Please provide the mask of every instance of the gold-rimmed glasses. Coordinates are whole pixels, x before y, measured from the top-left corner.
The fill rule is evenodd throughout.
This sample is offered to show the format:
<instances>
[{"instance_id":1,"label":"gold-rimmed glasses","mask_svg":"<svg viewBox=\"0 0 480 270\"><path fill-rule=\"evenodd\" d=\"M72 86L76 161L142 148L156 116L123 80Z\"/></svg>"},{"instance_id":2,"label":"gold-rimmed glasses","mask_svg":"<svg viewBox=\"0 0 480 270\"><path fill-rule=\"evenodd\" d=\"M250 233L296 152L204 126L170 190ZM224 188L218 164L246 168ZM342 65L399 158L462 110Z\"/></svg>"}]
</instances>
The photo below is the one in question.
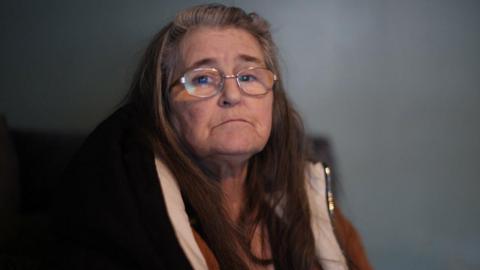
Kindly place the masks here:
<instances>
[{"instance_id":1,"label":"gold-rimmed glasses","mask_svg":"<svg viewBox=\"0 0 480 270\"><path fill-rule=\"evenodd\" d=\"M213 96L217 94L223 90L225 79L235 78L238 86L248 95L254 96L263 95L272 89L277 77L274 73L267 68L261 67L249 67L236 73L238 74L226 75L221 71L219 69L207 67L202 67L189 70L181 77L172 84L172 86L180 82L183 84L186 91L193 96L205 98Z\"/></svg>"}]
</instances>

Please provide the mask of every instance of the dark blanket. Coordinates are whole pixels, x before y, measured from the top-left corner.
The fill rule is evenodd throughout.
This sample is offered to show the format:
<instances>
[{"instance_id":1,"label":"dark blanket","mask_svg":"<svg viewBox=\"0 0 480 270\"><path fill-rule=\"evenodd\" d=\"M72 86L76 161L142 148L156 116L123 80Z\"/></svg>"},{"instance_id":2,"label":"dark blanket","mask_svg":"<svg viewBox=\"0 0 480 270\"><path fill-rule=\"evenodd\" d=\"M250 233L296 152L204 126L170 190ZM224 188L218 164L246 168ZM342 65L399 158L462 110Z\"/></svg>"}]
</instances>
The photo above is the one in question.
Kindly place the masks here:
<instances>
[{"instance_id":1,"label":"dark blanket","mask_svg":"<svg viewBox=\"0 0 480 270\"><path fill-rule=\"evenodd\" d=\"M56 247L47 263L49 269L192 269L176 239L173 228L169 220L156 172L153 153L145 136L141 133L136 110L128 105L121 108L97 127L87 139L66 170L54 201L52 231Z\"/></svg>"}]
</instances>

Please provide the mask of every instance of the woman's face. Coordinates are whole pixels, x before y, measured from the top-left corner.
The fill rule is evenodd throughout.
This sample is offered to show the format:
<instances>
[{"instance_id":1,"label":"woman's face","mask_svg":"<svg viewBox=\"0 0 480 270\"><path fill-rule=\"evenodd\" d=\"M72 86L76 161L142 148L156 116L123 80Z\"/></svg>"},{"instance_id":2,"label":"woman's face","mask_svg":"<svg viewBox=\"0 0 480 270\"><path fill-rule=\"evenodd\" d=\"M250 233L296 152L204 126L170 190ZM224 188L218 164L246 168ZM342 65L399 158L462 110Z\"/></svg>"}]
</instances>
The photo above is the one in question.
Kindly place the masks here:
<instances>
[{"instance_id":1,"label":"woman's face","mask_svg":"<svg viewBox=\"0 0 480 270\"><path fill-rule=\"evenodd\" d=\"M171 103L173 110L173 123L178 132L192 148L199 157L210 161L225 160L232 160L245 161L254 154L262 150L270 136L272 117L273 91L269 91L266 95L252 96L245 94L239 87L234 78L229 78L224 81L223 91L211 97L201 98L189 95L182 84L177 84L171 91ZM258 42L254 37L244 30L232 28L214 28L204 27L193 30L185 36L180 44L180 51L185 70L201 67L214 67L228 75L234 74L249 67L266 67L262 51Z\"/></svg>"}]
</instances>

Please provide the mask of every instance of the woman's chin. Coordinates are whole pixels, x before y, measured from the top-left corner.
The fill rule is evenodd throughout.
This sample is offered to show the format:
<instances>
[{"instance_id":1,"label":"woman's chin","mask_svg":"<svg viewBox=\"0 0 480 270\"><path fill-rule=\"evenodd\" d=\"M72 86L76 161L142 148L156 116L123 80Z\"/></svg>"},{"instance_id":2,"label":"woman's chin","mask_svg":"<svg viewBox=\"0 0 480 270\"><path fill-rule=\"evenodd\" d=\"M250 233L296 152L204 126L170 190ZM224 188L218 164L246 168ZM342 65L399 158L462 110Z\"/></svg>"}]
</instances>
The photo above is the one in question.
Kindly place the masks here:
<instances>
[{"instance_id":1,"label":"woman's chin","mask_svg":"<svg viewBox=\"0 0 480 270\"><path fill-rule=\"evenodd\" d=\"M223 159L236 160L239 162L247 161L249 158L263 149L264 144L254 144L246 142L245 140L241 141L231 141L224 143L220 142L212 147L209 152L209 158L216 159Z\"/></svg>"},{"instance_id":2,"label":"woman's chin","mask_svg":"<svg viewBox=\"0 0 480 270\"><path fill-rule=\"evenodd\" d=\"M243 147L241 146L237 147L233 146L229 145L231 146L222 147L220 146L215 148L213 152L217 155L228 156L236 156L249 158L261 150L255 147Z\"/></svg>"}]
</instances>

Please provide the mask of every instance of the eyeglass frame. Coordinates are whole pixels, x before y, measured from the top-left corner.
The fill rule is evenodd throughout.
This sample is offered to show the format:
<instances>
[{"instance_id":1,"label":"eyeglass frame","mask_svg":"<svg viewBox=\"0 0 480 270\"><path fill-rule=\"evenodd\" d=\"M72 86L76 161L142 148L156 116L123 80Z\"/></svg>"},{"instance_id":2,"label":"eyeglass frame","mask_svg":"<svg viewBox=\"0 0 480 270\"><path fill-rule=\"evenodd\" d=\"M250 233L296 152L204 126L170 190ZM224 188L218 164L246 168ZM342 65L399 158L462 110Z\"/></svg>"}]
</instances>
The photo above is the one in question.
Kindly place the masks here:
<instances>
[{"instance_id":1,"label":"eyeglass frame","mask_svg":"<svg viewBox=\"0 0 480 270\"><path fill-rule=\"evenodd\" d=\"M273 71L266 67L258 67L252 66L241 70L235 74L226 74L221 70L217 68L213 67L200 67L186 70L181 77L175 80L171 85L169 89L173 88L176 84L181 83L185 86L186 80L185 76L189 72L199 70L205 70L216 71L220 75L221 79L220 83L215 92L210 95L206 96L199 96L191 94L188 90L184 89L188 94L195 97L204 98L208 98L216 95L220 93L224 89L225 79L235 78L237 85L246 95L253 96L259 96L267 94L271 90L273 89L273 86L278 79L278 77ZM240 85L239 78L239 73L254 69L263 69L271 72L273 76L273 81L271 89L266 89L267 91L261 94L253 94L249 93Z\"/></svg>"}]
</instances>

